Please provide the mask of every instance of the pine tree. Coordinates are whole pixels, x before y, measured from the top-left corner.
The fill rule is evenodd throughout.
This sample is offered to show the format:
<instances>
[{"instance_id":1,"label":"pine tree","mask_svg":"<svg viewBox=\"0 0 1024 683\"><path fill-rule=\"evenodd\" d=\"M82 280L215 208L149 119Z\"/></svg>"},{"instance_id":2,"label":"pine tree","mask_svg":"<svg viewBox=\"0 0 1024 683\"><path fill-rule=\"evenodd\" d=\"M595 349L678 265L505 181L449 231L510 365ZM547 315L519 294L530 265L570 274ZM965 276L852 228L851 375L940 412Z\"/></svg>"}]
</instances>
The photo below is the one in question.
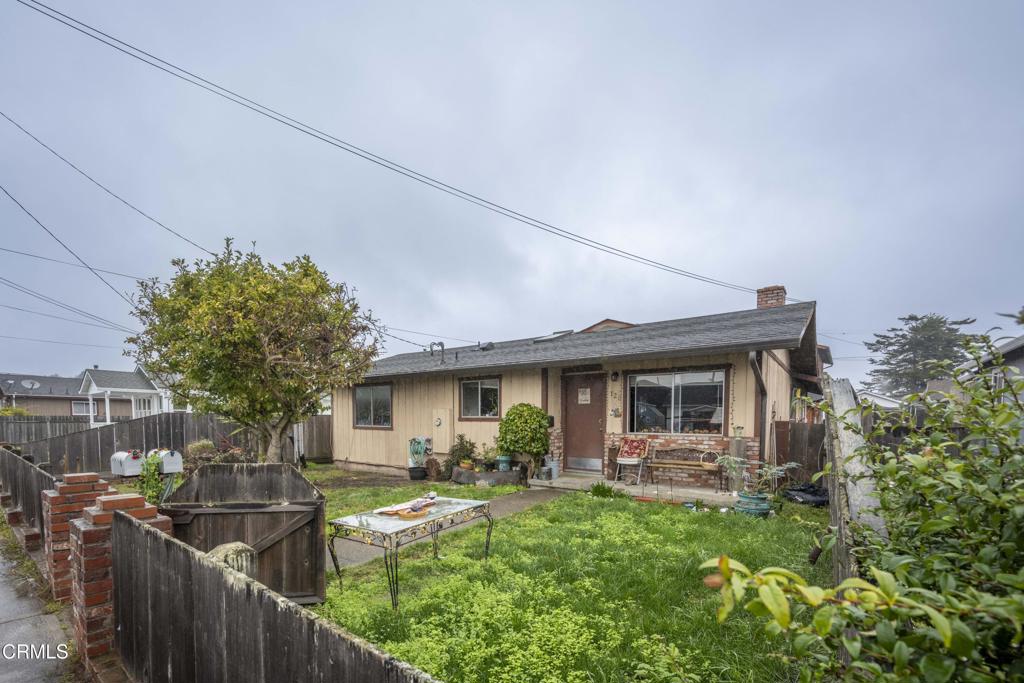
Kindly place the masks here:
<instances>
[{"instance_id":1,"label":"pine tree","mask_svg":"<svg viewBox=\"0 0 1024 683\"><path fill-rule=\"evenodd\" d=\"M898 398L925 390L927 381L935 376L936 371L930 361L950 360L959 363L966 361L967 357L962 345L968 335L960 331L960 327L974 323L973 319L952 320L937 314L911 315L899 318L902 326L889 328L885 333L874 333L875 341L865 342L866 349L881 356L868 361L875 367L868 372L870 379L862 384L866 390L878 391Z\"/></svg>"}]
</instances>

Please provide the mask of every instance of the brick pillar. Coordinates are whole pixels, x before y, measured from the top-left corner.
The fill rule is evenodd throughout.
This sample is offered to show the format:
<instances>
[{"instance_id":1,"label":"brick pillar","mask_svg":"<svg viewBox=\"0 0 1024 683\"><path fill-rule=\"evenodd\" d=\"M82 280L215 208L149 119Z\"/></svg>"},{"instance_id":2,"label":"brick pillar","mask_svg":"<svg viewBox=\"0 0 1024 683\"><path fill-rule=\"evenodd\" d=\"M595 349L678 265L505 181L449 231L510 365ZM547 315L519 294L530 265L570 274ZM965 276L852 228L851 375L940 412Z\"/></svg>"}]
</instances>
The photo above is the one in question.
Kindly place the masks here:
<instances>
[{"instance_id":1,"label":"brick pillar","mask_svg":"<svg viewBox=\"0 0 1024 683\"><path fill-rule=\"evenodd\" d=\"M114 511L120 510L167 533L171 528L171 519L158 514L157 508L146 502L142 496L134 494L117 494L98 497L95 506L84 508L82 518L71 521L70 536L72 579L72 620L77 650L89 669L91 661L111 651L113 644L113 586L111 528Z\"/></svg>"},{"instance_id":2,"label":"brick pillar","mask_svg":"<svg viewBox=\"0 0 1024 683\"><path fill-rule=\"evenodd\" d=\"M94 504L97 497L117 492L95 473L68 474L53 490L46 490L41 493L42 511L45 533L44 551L51 592L55 600L64 601L71 597L70 537L70 522L81 517L85 508Z\"/></svg>"}]
</instances>

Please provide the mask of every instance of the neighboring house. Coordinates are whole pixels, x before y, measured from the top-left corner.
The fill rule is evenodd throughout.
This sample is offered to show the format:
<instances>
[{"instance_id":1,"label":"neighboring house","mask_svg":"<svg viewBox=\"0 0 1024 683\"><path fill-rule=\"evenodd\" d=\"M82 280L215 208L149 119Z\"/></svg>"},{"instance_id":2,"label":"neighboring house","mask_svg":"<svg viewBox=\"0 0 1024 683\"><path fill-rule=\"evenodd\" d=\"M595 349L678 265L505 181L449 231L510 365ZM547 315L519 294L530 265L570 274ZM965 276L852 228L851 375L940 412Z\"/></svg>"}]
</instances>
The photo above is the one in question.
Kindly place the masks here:
<instances>
[{"instance_id":1,"label":"neighboring house","mask_svg":"<svg viewBox=\"0 0 1024 683\"><path fill-rule=\"evenodd\" d=\"M992 354L986 353L980 359L980 365L973 360L962 364L955 369L955 374L962 380L980 376L989 372L999 388L1004 387L1008 377L1016 379L1024 376L1024 334L996 346L997 350L1002 359L1003 370L996 370L992 368L995 359ZM953 379L946 377L929 380L927 384L927 390L945 393L959 393Z\"/></svg>"},{"instance_id":2,"label":"neighboring house","mask_svg":"<svg viewBox=\"0 0 1024 683\"><path fill-rule=\"evenodd\" d=\"M132 371L103 370L95 366L82 373L80 392L88 397L91 402L99 402L105 405L107 401L121 399L130 401L132 419L165 412L173 412L179 409L173 405L170 393L164 385L154 381L139 367Z\"/></svg>"},{"instance_id":3,"label":"neighboring house","mask_svg":"<svg viewBox=\"0 0 1024 683\"><path fill-rule=\"evenodd\" d=\"M864 390L856 391L857 398L862 401L866 401L872 404L879 409L888 410L900 409L904 403L899 399L875 392Z\"/></svg>"},{"instance_id":4,"label":"neighboring house","mask_svg":"<svg viewBox=\"0 0 1024 683\"><path fill-rule=\"evenodd\" d=\"M103 370L95 366L74 377L63 377L11 374L0 374L0 406L15 406L25 408L31 415L50 416L92 416L91 424L103 424L109 422L108 415L114 418L137 418L159 413L187 410L186 406L175 405L170 392L163 384L151 378L139 367L132 371Z\"/></svg>"},{"instance_id":5,"label":"neighboring house","mask_svg":"<svg viewBox=\"0 0 1024 683\"><path fill-rule=\"evenodd\" d=\"M90 412L90 400L88 395L82 393L82 377L63 377L17 374L0 374L0 405L8 407L22 407L32 415L47 416L88 416ZM109 414L115 417L132 417L132 404L130 400L114 398L109 403ZM94 421L107 422L107 404L93 402L91 408Z\"/></svg>"},{"instance_id":6,"label":"neighboring house","mask_svg":"<svg viewBox=\"0 0 1024 683\"><path fill-rule=\"evenodd\" d=\"M659 448L694 448L724 451L734 436L745 438L748 457L762 454L768 420L789 420L794 389L819 392L823 354L816 343L815 302L785 305L785 288L778 286L757 290L757 309L644 324L605 320L580 332L565 331L527 339L397 355L377 361L361 385L335 390L333 428L335 459L352 468L405 468L409 441L414 436L431 436L435 454L448 453L456 434L462 433L480 445L488 445L497 434L499 419L511 405L525 401L543 408L550 416L551 454L563 460L563 469L610 472L609 453L627 433L652 436Z\"/></svg>"}]
</instances>

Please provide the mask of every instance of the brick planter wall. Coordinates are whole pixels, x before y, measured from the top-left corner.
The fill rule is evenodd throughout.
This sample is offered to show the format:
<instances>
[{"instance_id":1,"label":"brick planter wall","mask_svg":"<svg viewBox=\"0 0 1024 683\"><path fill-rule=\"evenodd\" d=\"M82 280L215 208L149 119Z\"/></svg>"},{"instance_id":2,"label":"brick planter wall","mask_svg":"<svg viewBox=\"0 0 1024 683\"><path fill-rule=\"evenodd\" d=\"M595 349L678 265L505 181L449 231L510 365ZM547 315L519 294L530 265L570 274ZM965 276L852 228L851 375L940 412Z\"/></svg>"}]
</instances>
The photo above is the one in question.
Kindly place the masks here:
<instances>
[{"instance_id":1,"label":"brick planter wall","mask_svg":"<svg viewBox=\"0 0 1024 683\"><path fill-rule=\"evenodd\" d=\"M45 533L44 551L47 572L53 597L57 601L65 601L71 598L70 529L71 522L82 517L84 509L94 504L98 497L117 492L95 473L67 474L62 482L58 483L54 489L41 492L42 511Z\"/></svg>"},{"instance_id":2,"label":"brick planter wall","mask_svg":"<svg viewBox=\"0 0 1024 683\"><path fill-rule=\"evenodd\" d=\"M562 429L559 427L553 427L548 429L549 435L549 454L561 462L563 455L563 440Z\"/></svg>"},{"instance_id":3,"label":"brick planter wall","mask_svg":"<svg viewBox=\"0 0 1024 683\"><path fill-rule=\"evenodd\" d=\"M157 508L146 502L142 496L131 494L101 495L92 507L85 507L81 518L70 522L70 558L72 578L71 598L75 645L90 672L105 654L110 653L113 643L113 613L112 592L113 588L111 526L114 510L121 510L167 533L171 528L171 519L158 514Z\"/></svg>"},{"instance_id":4,"label":"brick planter wall","mask_svg":"<svg viewBox=\"0 0 1024 683\"><path fill-rule=\"evenodd\" d=\"M656 450L655 457L659 459L669 459L685 460L696 459L672 451L682 449L690 449L728 453L733 437L717 435L679 434L650 434L645 436L654 442ZM717 488L719 484L719 473L714 470L663 469L656 474L659 483L671 483L680 487ZM610 480L614 478L616 467L614 457L624 436L638 436L615 433L604 435L604 470L606 478ZM759 444L757 439L744 437L747 459L756 461L759 451ZM636 472L635 466L624 467L624 472ZM751 465L750 470L756 469L756 465Z\"/></svg>"}]
</instances>

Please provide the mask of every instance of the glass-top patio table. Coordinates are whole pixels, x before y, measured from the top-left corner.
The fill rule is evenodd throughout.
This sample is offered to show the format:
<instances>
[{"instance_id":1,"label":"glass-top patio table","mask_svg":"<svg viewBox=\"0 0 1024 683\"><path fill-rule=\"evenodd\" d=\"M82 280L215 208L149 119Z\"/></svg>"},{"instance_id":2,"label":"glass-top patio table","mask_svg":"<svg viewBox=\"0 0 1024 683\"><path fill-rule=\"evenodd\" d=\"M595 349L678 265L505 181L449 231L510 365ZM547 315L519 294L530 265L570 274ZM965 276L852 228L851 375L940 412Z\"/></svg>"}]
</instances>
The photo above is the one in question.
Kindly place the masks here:
<instances>
[{"instance_id":1,"label":"glass-top patio table","mask_svg":"<svg viewBox=\"0 0 1024 683\"><path fill-rule=\"evenodd\" d=\"M339 538L383 548L390 596L393 609L398 609L398 551L400 547L430 535L432 541L434 559L438 558L438 535L443 530L467 523L482 517L488 521L484 551L484 559L488 558L493 522L488 501L435 497L433 505L426 508L427 515L412 519L370 511L343 517L329 521L331 529L328 546L340 584L341 574L334 543Z\"/></svg>"}]
</instances>

